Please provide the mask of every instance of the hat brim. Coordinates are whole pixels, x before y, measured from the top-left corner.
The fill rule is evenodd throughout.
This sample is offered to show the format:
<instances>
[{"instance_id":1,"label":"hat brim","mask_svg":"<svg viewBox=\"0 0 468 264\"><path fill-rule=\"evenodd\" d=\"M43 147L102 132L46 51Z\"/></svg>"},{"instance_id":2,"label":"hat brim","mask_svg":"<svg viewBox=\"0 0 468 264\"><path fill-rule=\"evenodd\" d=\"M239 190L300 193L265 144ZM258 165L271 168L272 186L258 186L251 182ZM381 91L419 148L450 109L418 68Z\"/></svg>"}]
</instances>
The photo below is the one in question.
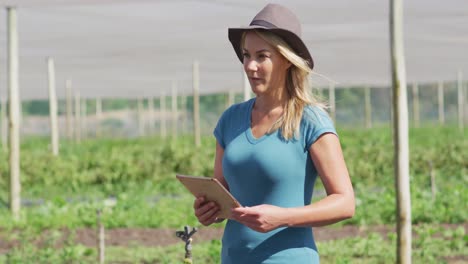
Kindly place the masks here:
<instances>
[{"instance_id":1,"label":"hat brim","mask_svg":"<svg viewBox=\"0 0 468 264\"><path fill-rule=\"evenodd\" d=\"M278 28L268 28L261 26L255 25L250 26L238 28L228 28L228 37L241 63L243 63L243 53L241 50L240 43L242 35L245 31L256 29L263 29L271 32L281 37L284 41L290 45L290 46L297 54L308 62L311 69L314 67L314 62L306 46L301 39L297 35L290 31Z\"/></svg>"}]
</instances>

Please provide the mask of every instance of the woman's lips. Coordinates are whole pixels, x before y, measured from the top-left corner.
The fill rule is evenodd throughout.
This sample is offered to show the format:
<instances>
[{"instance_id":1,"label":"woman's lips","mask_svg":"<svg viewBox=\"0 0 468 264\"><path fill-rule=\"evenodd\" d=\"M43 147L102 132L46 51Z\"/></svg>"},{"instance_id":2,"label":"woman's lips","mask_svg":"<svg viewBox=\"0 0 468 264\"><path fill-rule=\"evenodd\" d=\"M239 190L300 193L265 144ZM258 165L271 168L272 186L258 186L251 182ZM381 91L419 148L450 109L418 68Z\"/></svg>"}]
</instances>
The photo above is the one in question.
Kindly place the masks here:
<instances>
[{"instance_id":1,"label":"woman's lips","mask_svg":"<svg viewBox=\"0 0 468 264\"><path fill-rule=\"evenodd\" d=\"M251 81L256 82L260 82L262 79L261 78L251 77L250 76Z\"/></svg>"}]
</instances>

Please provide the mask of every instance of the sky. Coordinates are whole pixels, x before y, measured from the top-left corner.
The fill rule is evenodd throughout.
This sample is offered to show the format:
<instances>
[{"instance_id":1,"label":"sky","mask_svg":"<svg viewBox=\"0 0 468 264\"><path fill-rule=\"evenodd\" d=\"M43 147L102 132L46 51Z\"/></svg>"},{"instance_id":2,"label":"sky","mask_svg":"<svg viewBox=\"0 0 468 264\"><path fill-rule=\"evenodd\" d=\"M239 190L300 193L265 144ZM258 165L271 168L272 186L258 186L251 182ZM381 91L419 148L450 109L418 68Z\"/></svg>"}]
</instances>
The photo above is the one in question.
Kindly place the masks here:
<instances>
[{"instance_id":1,"label":"sky","mask_svg":"<svg viewBox=\"0 0 468 264\"><path fill-rule=\"evenodd\" d=\"M228 28L248 25L257 12L269 2L284 4L296 14L302 23L303 39L315 61L314 73L310 76L314 87L327 87L331 81L339 88L367 85L374 87L388 87L390 83L389 16L389 2L381 0L344 0L322 1L315 0L261 1L235 0L211 1L87 0L38 0L0 1L0 6L4 7L0 16L0 49L0 98L6 98L7 22L5 6L16 6L19 39L20 95L23 100L48 98L48 87L46 57L52 57L55 63L57 96L65 97L65 81L70 78L74 90L79 92L83 98L108 97L120 97L131 98L159 96L163 93L169 94L174 82L180 94L190 94L192 90L192 66L194 61L198 61L200 68L200 89L202 94L233 90L241 93L243 83L242 66L238 60L227 37ZM458 70L468 77L468 0L412 0L405 1L404 18L404 29L405 57L408 82L422 83L455 80Z\"/></svg>"}]
</instances>

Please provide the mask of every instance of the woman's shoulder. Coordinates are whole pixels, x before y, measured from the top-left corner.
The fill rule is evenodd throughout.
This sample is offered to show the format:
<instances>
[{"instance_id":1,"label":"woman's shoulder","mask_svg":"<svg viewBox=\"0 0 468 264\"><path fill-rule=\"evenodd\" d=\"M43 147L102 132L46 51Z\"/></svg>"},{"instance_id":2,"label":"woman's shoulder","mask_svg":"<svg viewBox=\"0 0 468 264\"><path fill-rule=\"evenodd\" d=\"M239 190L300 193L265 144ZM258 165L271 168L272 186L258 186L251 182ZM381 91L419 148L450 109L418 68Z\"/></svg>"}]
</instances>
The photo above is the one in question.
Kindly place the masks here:
<instances>
[{"instance_id":1,"label":"woman's shoulder","mask_svg":"<svg viewBox=\"0 0 468 264\"><path fill-rule=\"evenodd\" d=\"M302 122L307 125L329 125L333 123L327 111L326 111L324 106L320 105L308 105L304 107L303 113Z\"/></svg>"},{"instance_id":2,"label":"woman's shoulder","mask_svg":"<svg viewBox=\"0 0 468 264\"><path fill-rule=\"evenodd\" d=\"M302 132L304 136L305 142L305 149L308 150L313 143L324 133L332 133L338 135L333 122L329 115L323 106L317 105L309 105L304 108L303 116L301 122L301 126Z\"/></svg>"},{"instance_id":3,"label":"woman's shoulder","mask_svg":"<svg viewBox=\"0 0 468 264\"><path fill-rule=\"evenodd\" d=\"M256 98L251 98L251 99L238 103L234 104L231 106L232 108L241 109L249 109L250 106L254 103L255 99Z\"/></svg>"},{"instance_id":4,"label":"woman's shoulder","mask_svg":"<svg viewBox=\"0 0 468 264\"><path fill-rule=\"evenodd\" d=\"M254 98L253 98L246 101L234 104L229 107L224 111L223 115L227 115L233 113L241 113L249 110L254 101Z\"/></svg>"}]
</instances>

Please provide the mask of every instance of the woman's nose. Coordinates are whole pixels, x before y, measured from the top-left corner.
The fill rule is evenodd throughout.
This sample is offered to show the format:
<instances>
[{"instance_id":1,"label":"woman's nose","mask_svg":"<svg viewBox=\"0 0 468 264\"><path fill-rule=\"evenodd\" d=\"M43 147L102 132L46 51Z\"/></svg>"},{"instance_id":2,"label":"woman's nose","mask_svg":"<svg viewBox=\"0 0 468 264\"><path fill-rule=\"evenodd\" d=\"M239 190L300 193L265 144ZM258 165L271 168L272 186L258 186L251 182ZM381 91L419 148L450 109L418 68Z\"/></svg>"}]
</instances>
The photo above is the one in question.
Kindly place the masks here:
<instances>
[{"instance_id":1,"label":"woman's nose","mask_svg":"<svg viewBox=\"0 0 468 264\"><path fill-rule=\"evenodd\" d=\"M257 62L255 60L251 59L247 59L245 60L244 61L244 67L246 72L248 72L257 71Z\"/></svg>"}]
</instances>

